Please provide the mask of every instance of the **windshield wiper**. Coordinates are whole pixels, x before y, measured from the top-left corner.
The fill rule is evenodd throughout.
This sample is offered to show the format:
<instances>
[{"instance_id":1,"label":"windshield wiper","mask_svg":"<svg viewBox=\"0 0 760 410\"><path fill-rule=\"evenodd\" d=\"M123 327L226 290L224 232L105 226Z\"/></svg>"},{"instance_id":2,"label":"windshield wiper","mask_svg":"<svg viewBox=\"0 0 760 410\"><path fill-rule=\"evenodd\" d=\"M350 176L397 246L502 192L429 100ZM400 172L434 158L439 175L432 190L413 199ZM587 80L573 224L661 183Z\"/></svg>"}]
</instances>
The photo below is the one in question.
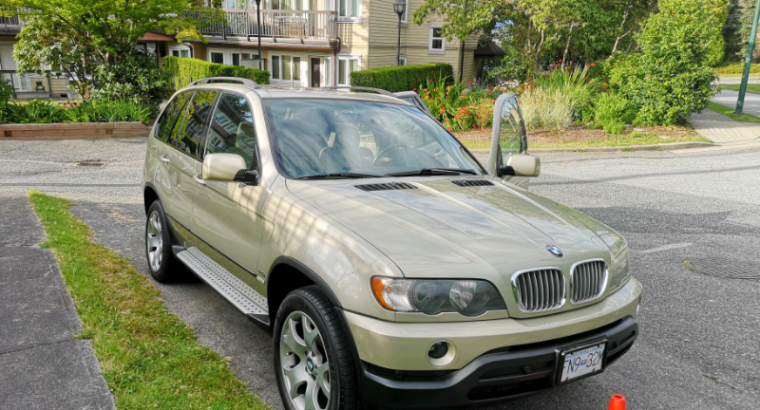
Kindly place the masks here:
<instances>
[{"instance_id":1,"label":"windshield wiper","mask_svg":"<svg viewBox=\"0 0 760 410\"><path fill-rule=\"evenodd\" d=\"M466 174L477 175L477 172L469 169L443 168L427 168L419 170L404 172L386 174L386 176L423 176L446 175L453 175Z\"/></svg>"},{"instance_id":2,"label":"windshield wiper","mask_svg":"<svg viewBox=\"0 0 760 410\"><path fill-rule=\"evenodd\" d=\"M383 177L380 175L369 174L355 173L331 173L327 174L323 174L311 175L298 178L296 179L305 180L330 179L347 179L370 178L376 178Z\"/></svg>"}]
</instances>

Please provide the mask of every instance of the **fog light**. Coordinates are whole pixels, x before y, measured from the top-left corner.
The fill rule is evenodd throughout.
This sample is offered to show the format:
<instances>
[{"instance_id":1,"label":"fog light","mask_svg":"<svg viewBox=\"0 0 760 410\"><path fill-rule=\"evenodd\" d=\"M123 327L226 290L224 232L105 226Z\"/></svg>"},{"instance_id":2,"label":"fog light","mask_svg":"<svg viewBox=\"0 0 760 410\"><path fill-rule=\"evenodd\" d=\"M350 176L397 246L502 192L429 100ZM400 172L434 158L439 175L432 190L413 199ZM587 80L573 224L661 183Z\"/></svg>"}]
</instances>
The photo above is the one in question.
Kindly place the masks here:
<instances>
[{"instance_id":1,"label":"fog light","mask_svg":"<svg viewBox=\"0 0 760 410\"><path fill-rule=\"evenodd\" d=\"M439 359L445 356L448 351L448 347L447 343L443 342L437 342L432 345L429 350L428 355L430 357L433 359Z\"/></svg>"},{"instance_id":2,"label":"fog light","mask_svg":"<svg viewBox=\"0 0 760 410\"><path fill-rule=\"evenodd\" d=\"M433 365L437 367L445 367L452 363L456 357L456 349L454 345L447 341L439 341L434 343L428 348L427 355L427 360Z\"/></svg>"}]
</instances>

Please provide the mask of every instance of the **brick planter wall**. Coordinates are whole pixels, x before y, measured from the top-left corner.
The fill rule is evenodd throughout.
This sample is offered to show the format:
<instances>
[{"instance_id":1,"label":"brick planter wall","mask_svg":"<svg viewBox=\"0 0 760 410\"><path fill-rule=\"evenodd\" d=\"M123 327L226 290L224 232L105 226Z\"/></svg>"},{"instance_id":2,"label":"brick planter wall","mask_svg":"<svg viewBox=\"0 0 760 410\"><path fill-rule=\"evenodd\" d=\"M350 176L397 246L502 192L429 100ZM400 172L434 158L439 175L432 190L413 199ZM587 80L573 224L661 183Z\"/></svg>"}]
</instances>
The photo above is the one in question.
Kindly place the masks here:
<instances>
[{"instance_id":1,"label":"brick planter wall","mask_svg":"<svg viewBox=\"0 0 760 410\"><path fill-rule=\"evenodd\" d=\"M147 137L150 131L149 127L139 122L117 122L115 123L65 123L43 124L0 124L0 140L5 139L80 139L103 138L114 138Z\"/></svg>"}]
</instances>

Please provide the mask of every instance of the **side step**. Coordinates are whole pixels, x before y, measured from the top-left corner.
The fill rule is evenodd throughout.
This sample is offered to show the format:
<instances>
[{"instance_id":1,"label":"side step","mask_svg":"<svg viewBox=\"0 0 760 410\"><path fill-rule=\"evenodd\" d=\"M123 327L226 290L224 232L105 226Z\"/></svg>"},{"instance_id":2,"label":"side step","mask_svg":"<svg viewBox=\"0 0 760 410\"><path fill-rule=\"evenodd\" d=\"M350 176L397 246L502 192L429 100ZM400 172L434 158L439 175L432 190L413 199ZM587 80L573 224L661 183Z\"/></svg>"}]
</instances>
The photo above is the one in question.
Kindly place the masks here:
<instances>
[{"instance_id":1,"label":"side step","mask_svg":"<svg viewBox=\"0 0 760 410\"><path fill-rule=\"evenodd\" d=\"M232 274L223 267L194 247L176 253L176 257L181 261L201 279L214 289L247 316L269 326L268 302L266 298L254 290L247 284Z\"/></svg>"}]
</instances>

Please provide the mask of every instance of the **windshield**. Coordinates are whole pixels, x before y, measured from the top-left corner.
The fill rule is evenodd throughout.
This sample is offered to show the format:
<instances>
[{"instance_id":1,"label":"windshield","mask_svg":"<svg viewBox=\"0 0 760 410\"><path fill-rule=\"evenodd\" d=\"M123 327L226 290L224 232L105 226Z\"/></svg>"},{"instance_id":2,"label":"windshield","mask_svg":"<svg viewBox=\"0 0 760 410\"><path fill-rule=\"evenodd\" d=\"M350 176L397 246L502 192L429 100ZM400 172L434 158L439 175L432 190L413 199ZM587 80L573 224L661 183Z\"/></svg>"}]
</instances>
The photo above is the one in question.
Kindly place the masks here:
<instances>
[{"instance_id":1,"label":"windshield","mask_svg":"<svg viewBox=\"0 0 760 410\"><path fill-rule=\"evenodd\" d=\"M304 178L328 175L338 177L363 177L382 176L426 170L425 175L435 175L446 170L459 170L463 173L481 175L485 173L475 159L449 134L434 120L414 107L363 101L283 99L264 101L269 124L274 156L281 171L291 178Z\"/></svg>"}]
</instances>

